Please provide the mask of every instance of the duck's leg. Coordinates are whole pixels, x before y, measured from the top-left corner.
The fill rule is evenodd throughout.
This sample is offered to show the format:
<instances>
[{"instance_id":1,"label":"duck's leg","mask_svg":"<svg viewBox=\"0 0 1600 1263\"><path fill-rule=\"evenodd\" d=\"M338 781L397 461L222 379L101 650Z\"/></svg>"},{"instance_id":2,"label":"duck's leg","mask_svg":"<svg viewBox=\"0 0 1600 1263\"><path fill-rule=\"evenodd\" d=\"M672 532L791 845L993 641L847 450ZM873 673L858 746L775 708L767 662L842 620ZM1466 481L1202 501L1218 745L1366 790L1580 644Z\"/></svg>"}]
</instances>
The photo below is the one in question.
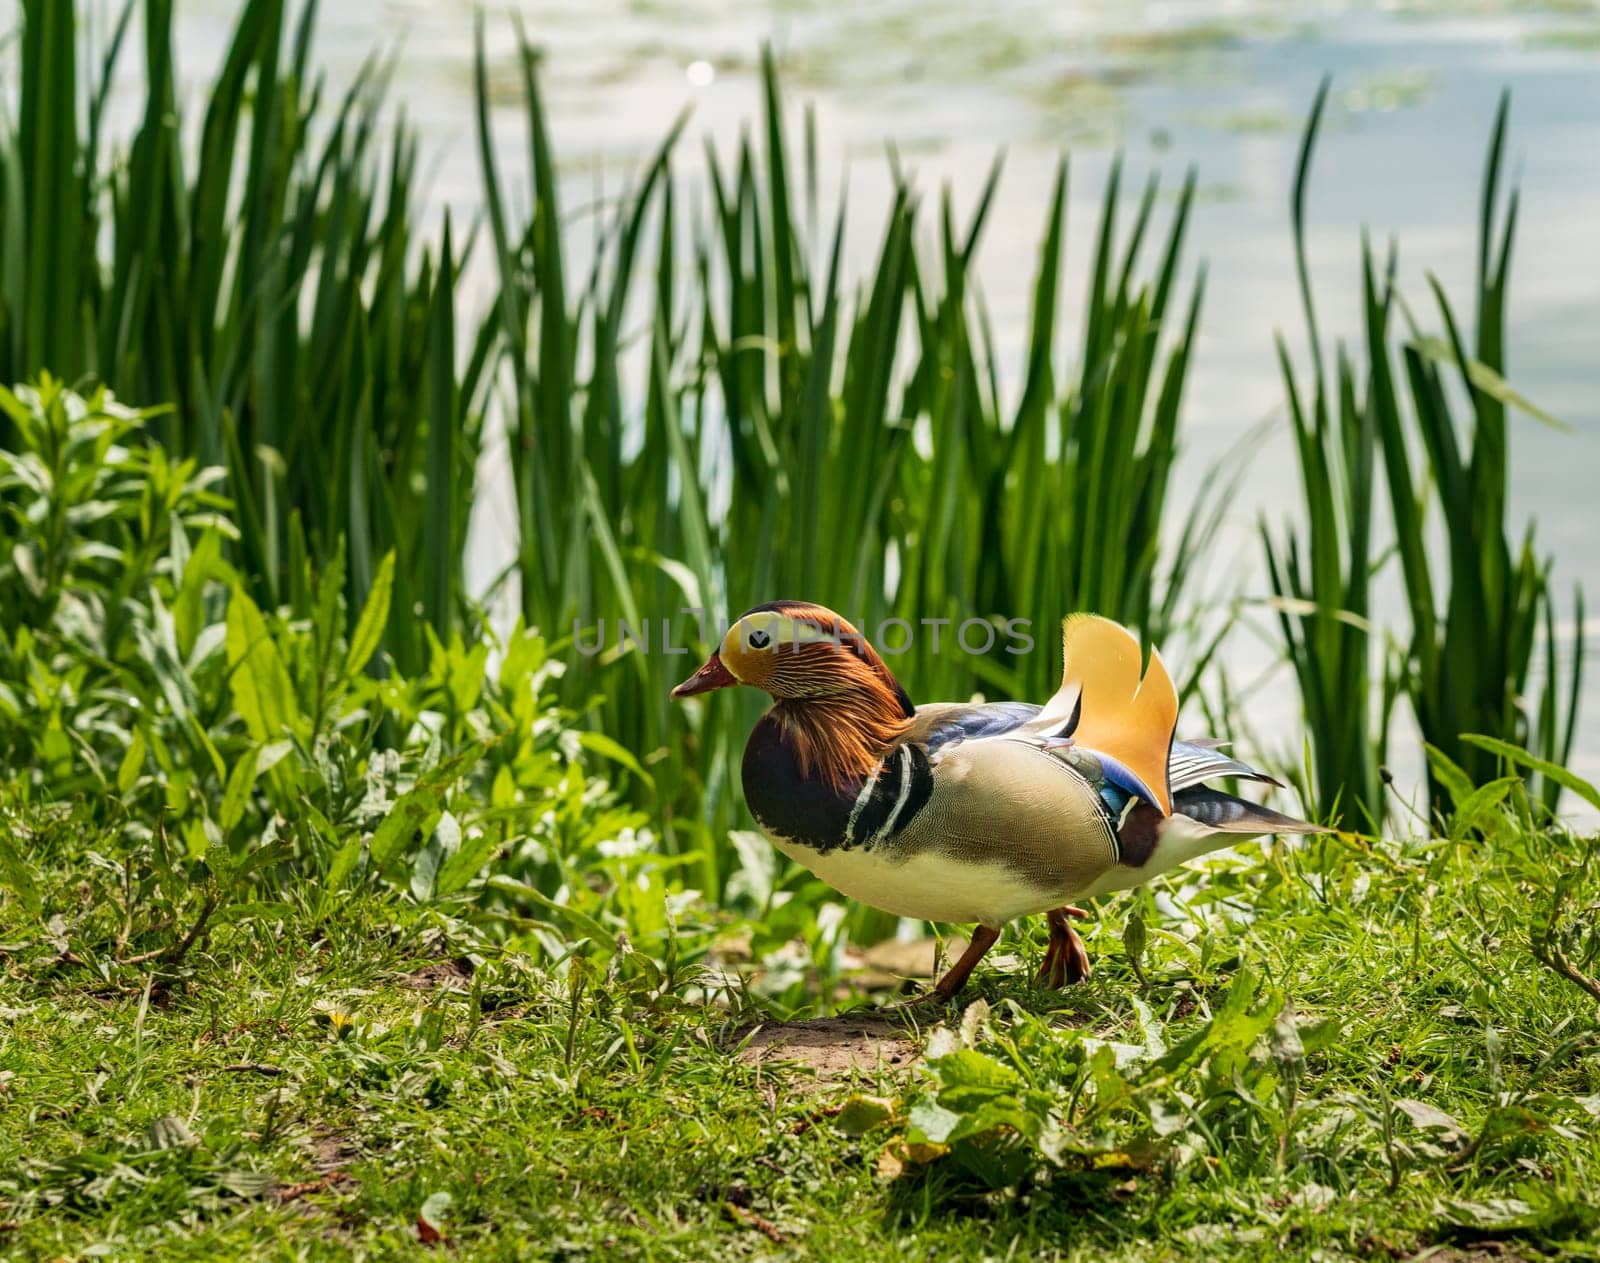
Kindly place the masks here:
<instances>
[{"instance_id":1,"label":"duck's leg","mask_svg":"<svg viewBox=\"0 0 1600 1263\"><path fill-rule=\"evenodd\" d=\"M1092 973L1085 945L1070 923L1069 918L1083 919L1090 915L1085 910L1069 905L1048 912L1049 938L1045 959L1035 981L1037 985L1058 988L1086 980Z\"/></svg>"},{"instance_id":2,"label":"duck's leg","mask_svg":"<svg viewBox=\"0 0 1600 1263\"><path fill-rule=\"evenodd\" d=\"M931 994L938 999L947 1001L962 989L976 965L999 938L1000 930L978 924L974 929L967 949L956 963L935 983Z\"/></svg>"}]
</instances>

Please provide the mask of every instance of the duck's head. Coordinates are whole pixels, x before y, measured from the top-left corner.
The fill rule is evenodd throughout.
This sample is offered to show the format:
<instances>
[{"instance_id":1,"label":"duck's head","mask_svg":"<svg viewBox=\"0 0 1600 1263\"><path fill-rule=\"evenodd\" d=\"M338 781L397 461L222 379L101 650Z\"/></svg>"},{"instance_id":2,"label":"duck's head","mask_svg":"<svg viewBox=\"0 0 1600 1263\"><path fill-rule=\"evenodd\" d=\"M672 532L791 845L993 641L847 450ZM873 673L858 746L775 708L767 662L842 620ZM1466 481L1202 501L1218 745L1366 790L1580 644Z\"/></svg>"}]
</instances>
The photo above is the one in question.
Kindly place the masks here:
<instances>
[{"instance_id":1,"label":"duck's head","mask_svg":"<svg viewBox=\"0 0 1600 1263\"><path fill-rule=\"evenodd\" d=\"M735 685L747 685L763 689L779 703L829 702L876 705L889 717L903 721L915 713L909 697L882 659L853 625L828 608L803 602L777 601L752 608L731 625L719 646L701 668L671 691L676 699Z\"/></svg>"}]
</instances>

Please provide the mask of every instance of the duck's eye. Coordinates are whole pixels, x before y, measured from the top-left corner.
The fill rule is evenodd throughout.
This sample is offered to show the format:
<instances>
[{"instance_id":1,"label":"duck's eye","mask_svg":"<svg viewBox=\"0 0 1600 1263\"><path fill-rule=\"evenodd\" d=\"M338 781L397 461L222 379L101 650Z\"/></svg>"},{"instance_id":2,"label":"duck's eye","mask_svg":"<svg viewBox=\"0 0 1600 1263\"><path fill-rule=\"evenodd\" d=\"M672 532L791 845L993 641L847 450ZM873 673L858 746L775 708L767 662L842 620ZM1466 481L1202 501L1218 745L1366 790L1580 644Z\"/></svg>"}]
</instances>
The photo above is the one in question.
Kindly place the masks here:
<instances>
[{"instance_id":1,"label":"duck's eye","mask_svg":"<svg viewBox=\"0 0 1600 1263\"><path fill-rule=\"evenodd\" d=\"M754 630L749 633L748 644L751 649L764 650L771 644L770 634L764 630Z\"/></svg>"}]
</instances>

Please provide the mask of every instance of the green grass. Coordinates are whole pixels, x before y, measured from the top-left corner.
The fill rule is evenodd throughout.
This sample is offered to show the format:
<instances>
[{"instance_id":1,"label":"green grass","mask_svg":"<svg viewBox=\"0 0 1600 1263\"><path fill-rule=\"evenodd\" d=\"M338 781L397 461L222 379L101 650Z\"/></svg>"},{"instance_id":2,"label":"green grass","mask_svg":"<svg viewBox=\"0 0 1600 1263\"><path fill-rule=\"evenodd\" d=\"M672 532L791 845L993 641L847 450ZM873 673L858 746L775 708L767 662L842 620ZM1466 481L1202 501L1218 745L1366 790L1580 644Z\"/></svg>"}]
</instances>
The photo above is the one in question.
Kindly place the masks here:
<instances>
[{"instance_id":1,"label":"green grass","mask_svg":"<svg viewBox=\"0 0 1600 1263\"><path fill-rule=\"evenodd\" d=\"M1306 193L1314 144L1328 97L1326 79L1314 102L1303 137L1292 204L1296 258L1311 358L1309 398L1303 400L1288 348L1280 335L1278 344L1308 526L1277 542L1264 522L1261 529L1271 587L1288 656L1298 679L1312 756L1313 786L1307 787L1319 819L1343 818L1373 828L1385 817L1378 770L1384 761L1390 697L1376 710L1370 702L1374 659L1384 651L1374 640L1369 594L1376 567L1373 513L1377 439L1373 411L1358 384L1358 369L1341 344L1332 381L1326 376L1305 252ZM1380 323L1376 337L1384 345L1390 301L1387 286L1382 303L1367 313Z\"/></svg>"},{"instance_id":2,"label":"green grass","mask_svg":"<svg viewBox=\"0 0 1600 1263\"><path fill-rule=\"evenodd\" d=\"M1090 936L1096 979L1064 995L1033 990L1039 928L1021 927L980 975L966 1011L905 1010L901 1060L844 1083L738 1057L750 1028L894 998L851 972L849 950L879 930L751 834L728 839L739 866L721 891L696 884L702 856L668 853L598 773L603 765L650 788L650 770L556 704L548 646L525 629L498 642L432 634L423 670L364 674L387 622L394 564L380 561L367 604L345 617L341 571L301 558L288 605L264 610L220 553L234 523L196 468L137 438L155 418L46 382L0 396L18 442L0 461L10 551L0 561L0 603L27 616L0 629L0 1102L0 1238L7 1258L387 1257L418 1250L418 1215L461 1257L952 1257L1171 1257L1393 1255L1493 1239L1520 1257L1572 1254L1593 1236L1600 1174L1600 942L1595 843L1553 828L1515 775L1478 785L1442 756L1435 771L1453 800L1449 832L1400 845L1343 834L1164 879L1159 890L1102 903ZM1511 746L1473 745L1600 805L1595 788Z\"/></svg>"},{"instance_id":3,"label":"green grass","mask_svg":"<svg viewBox=\"0 0 1600 1263\"><path fill-rule=\"evenodd\" d=\"M1552 786L1600 807L1600 793L1561 768L1574 704L1550 669L1536 716L1519 711L1537 633L1550 637L1546 565L1505 535L1506 406L1525 407L1500 376L1510 220L1493 235L1503 126L1496 129L1484 202L1476 340L1412 338L1401 350L1409 397L1390 380L1392 296L1367 267L1368 386L1353 356L1295 400L1305 467L1331 456L1343 480L1308 499L1307 567L1275 570L1318 746L1314 787L1324 807L1373 801L1372 731L1336 712L1368 687L1369 470L1383 458L1413 623L1387 687L1410 691L1431 746L1435 824L1405 843L1341 834L1242 855L1096 907L1093 982L1061 995L1033 990L1039 927L1014 930L958 1008L895 1010L894 1061L839 1081L739 1055L756 1024L853 1045L821 1016L895 998L851 963L891 922L850 907L738 823L729 771L753 704L672 711L657 657L564 658L569 624L699 606L724 613L794 585L857 616L1054 616L1087 605L1164 633L1203 626L1187 612L1182 574L1217 520L1196 508L1174 541L1161 527L1200 292L1179 263L1192 182L1159 230L1153 186L1126 211L1114 177L1103 204L1082 343L1067 374L1057 336L1066 165L1044 220L1022 393L1006 404L972 260L999 171L966 224L898 187L869 279L841 275L844 212L818 231L811 142L796 163L770 66L760 141L712 158L706 221L686 224L671 135L608 221L598 266L580 283L567 253L533 55L522 58L534 182L523 199L500 188L485 127L486 225L503 287L482 325L456 309L457 235L425 246L407 224L413 156L403 129L375 175L380 69L329 115L308 72L312 10L249 0L210 98L197 166L177 149L169 5L144 4L149 104L127 154L100 167L100 72L79 65L70 6L27 3L17 129L0 122L0 372L102 373L153 410L47 375L0 398L0 1254L8 1258L412 1257L433 1232L458 1257L1217 1258L1593 1257L1600 1224L1600 883L1595 844L1552 823ZM526 623L497 634L459 588L460 554L483 407L506 408L521 525L516 566ZM1048 652L1018 663L921 653L896 664L921 694L1049 692ZM1449 372L1472 410L1470 447L1451 418ZM1451 532L1441 572L1421 544L1435 524ZM1189 652L1197 674L1217 644L1208 626Z\"/></svg>"},{"instance_id":4,"label":"green grass","mask_svg":"<svg viewBox=\"0 0 1600 1263\"><path fill-rule=\"evenodd\" d=\"M1210 882L1178 892L1177 910L1158 915L1142 895L1106 903L1089 932L1095 979L1063 994L1034 991L1027 981L1043 950L1037 927L1006 938L960 1006L891 1015L915 1046L945 1045L930 1067L891 1066L821 1085L806 1068L747 1064L736 1053L753 1024L833 1009L813 988L795 1013L759 999L764 968L726 986L696 965L659 966L574 940L569 960L544 964L459 918L396 896L348 894L325 916L293 895L281 911L216 927L180 959L124 964L121 874L87 859L108 842L81 827L39 834L41 920L0 898L0 1110L0 1248L9 1259L410 1257L425 1205L453 1257L472 1258L1053 1258L1410 1258L1437 1247L1454 1259L1498 1242L1508 1258L1593 1257L1600 1172L1600 1036L1593 999L1531 957L1528 895L1576 864L1580 843L1538 833L1497 812L1483 818L1491 834L1392 845L1338 837L1300 851L1247 851ZM976 1132L925 1164L892 1162L938 1104ZM1126 915L1137 906L1149 927L1138 980L1121 944ZM1600 894L1591 875L1574 892L1591 911ZM1054 1122L1055 1141L1023 1141Z\"/></svg>"}]
</instances>

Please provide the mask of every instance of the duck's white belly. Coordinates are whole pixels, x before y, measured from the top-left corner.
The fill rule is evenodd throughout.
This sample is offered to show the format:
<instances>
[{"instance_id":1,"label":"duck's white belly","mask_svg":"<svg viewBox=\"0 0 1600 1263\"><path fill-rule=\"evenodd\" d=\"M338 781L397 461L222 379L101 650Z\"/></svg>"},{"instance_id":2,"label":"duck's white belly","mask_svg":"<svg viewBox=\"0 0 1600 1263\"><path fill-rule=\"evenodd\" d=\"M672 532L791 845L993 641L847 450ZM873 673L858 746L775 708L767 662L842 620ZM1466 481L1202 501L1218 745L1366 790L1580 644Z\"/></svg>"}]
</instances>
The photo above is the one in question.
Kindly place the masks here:
<instances>
[{"instance_id":1,"label":"duck's white belly","mask_svg":"<svg viewBox=\"0 0 1600 1263\"><path fill-rule=\"evenodd\" d=\"M1002 863L959 860L933 851L920 850L907 857L891 856L882 847L831 850L827 853L768 834L777 848L846 896L896 915L957 924L978 922L995 929L1020 916L1043 912L1063 902L1022 878L1013 867Z\"/></svg>"}]
</instances>

